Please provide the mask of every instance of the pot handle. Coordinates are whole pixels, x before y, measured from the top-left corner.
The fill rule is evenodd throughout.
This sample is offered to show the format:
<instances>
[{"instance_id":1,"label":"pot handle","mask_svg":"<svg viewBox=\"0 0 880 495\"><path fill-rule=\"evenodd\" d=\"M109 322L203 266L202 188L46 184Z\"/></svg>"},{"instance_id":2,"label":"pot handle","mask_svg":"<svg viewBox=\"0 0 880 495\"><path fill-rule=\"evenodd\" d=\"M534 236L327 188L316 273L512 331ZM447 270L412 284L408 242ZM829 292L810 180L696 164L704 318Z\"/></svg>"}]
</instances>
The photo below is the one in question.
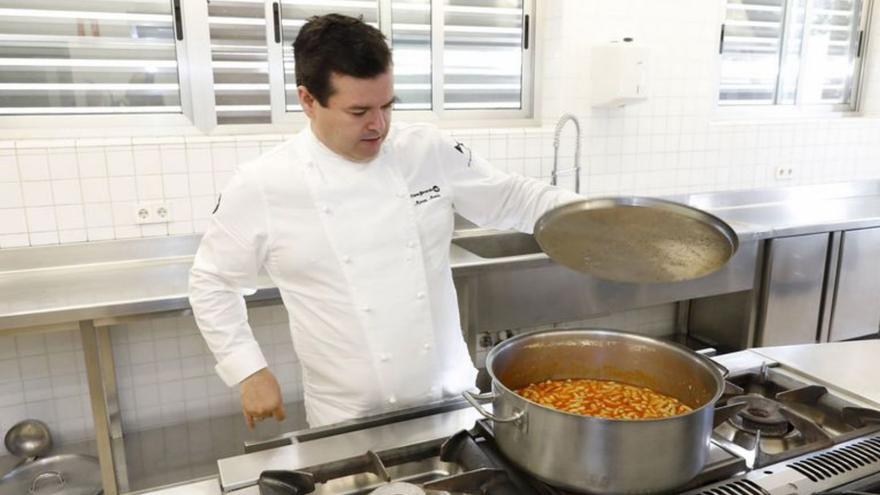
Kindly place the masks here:
<instances>
[{"instance_id":1,"label":"pot handle","mask_svg":"<svg viewBox=\"0 0 880 495\"><path fill-rule=\"evenodd\" d=\"M525 412L523 411L518 411L510 417L502 418L490 413L483 408L479 401L491 399L495 397L494 392L489 392L482 394L475 395L469 391L464 391L462 395L466 401L484 417L498 423L510 423L518 421L524 416Z\"/></svg>"},{"instance_id":2,"label":"pot handle","mask_svg":"<svg viewBox=\"0 0 880 495\"><path fill-rule=\"evenodd\" d=\"M40 474L33 479L28 493L33 495L40 493L45 486L48 486L44 483L54 479L55 487L52 491L53 493L65 487L66 481L62 473L55 471L48 471Z\"/></svg>"},{"instance_id":3,"label":"pot handle","mask_svg":"<svg viewBox=\"0 0 880 495\"><path fill-rule=\"evenodd\" d=\"M702 353L696 352L695 354L705 361L710 365L716 368L721 374L723 380L726 380L730 373L730 371L724 366Z\"/></svg>"}]
</instances>

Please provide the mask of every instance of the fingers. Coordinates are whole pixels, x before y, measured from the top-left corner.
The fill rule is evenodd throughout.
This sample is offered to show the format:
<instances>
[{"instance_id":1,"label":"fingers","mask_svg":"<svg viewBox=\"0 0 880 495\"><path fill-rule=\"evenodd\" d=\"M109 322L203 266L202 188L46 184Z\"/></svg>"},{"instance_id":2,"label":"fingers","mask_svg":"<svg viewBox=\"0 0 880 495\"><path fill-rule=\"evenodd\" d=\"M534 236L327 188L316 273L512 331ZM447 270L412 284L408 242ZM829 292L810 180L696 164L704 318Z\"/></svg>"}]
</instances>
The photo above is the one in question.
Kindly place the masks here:
<instances>
[{"instance_id":1,"label":"fingers","mask_svg":"<svg viewBox=\"0 0 880 495\"><path fill-rule=\"evenodd\" d=\"M280 422L286 420L286 412L282 404L280 405L272 411L268 413L254 413L246 411L243 411L243 415L246 423L249 429L254 429L256 423L266 418L273 417Z\"/></svg>"}]
</instances>

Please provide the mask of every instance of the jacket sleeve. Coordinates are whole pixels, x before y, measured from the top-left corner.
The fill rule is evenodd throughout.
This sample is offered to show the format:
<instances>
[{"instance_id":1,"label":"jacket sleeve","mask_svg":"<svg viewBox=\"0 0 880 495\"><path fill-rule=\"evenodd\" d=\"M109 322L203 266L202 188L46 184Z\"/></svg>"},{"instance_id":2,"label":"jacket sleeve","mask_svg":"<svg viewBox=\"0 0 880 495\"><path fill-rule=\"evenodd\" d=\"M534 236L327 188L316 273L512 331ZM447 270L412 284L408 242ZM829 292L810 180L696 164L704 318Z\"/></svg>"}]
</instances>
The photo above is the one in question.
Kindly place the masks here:
<instances>
[{"instance_id":1,"label":"jacket sleeve","mask_svg":"<svg viewBox=\"0 0 880 495\"><path fill-rule=\"evenodd\" d=\"M434 131L435 152L441 168L453 192L453 202L455 210L464 217L480 226L499 229L512 229L532 234L536 222L546 211L563 204L584 199L581 195L542 182L535 179L509 174L492 166L485 160L471 151L466 145Z\"/></svg>"},{"instance_id":2,"label":"jacket sleeve","mask_svg":"<svg viewBox=\"0 0 880 495\"><path fill-rule=\"evenodd\" d=\"M227 385L232 386L268 365L249 325L244 296L256 292L258 274L266 254L267 221L265 202L257 182L240 170L223 191L198 249L189 278L189 298L196 322L208 346L217 360L216 372Z\"/></svg>"}]
</instances>

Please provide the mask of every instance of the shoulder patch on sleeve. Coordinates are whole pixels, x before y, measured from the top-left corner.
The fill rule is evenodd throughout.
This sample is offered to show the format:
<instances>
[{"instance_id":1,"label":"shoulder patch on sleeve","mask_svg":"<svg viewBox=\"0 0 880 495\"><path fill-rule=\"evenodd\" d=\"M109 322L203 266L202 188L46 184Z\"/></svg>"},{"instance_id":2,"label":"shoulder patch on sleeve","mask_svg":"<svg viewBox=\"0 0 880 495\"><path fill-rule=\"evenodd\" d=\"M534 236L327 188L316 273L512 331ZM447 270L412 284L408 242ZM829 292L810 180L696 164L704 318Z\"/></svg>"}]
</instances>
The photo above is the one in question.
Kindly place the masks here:
<instances>
[{"instance_id":1,"label":"shoulder patch on sleeve","mask_svg":"<svg viewBox=\"0 0 880 495\"><path fill-rule=\"evenodd\" d=\"M215 214L216 214L219 209L221 200L222 198L222 193L218 195L218 199L214 209L213 208L212 215Z\"/></svg>"},{"instance_id":2,"label":"shoulder patch on sleeve","mask_svg":"<svg viewBox=\"0 0 880 495\"><path fill-rule=\"evenodd\" d=\"M455 141L456 145L452 147L456 150L463 155L467 154L467 167L470 167L472 162L472 154L471 150L467 146L460 142Z\"/></svg>"}]
</instances>

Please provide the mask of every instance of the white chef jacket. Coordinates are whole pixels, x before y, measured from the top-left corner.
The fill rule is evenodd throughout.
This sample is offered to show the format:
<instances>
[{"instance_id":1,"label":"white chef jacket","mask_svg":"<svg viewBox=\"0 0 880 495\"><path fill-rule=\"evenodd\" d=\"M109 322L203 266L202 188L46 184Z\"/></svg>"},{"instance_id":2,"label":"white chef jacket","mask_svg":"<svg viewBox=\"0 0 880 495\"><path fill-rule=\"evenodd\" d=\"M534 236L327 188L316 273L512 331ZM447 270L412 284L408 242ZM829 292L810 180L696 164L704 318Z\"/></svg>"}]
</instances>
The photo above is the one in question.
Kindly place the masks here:
<instances>
[{"instance_id":1,"label":"white chef jacket","mask_svg":"<svg viewBox=\"0 0 880 495\"><path fill-rule=\"evenodd\" d=\"M257 274L263 267L277 286L288 313L293 343L302 367L307 421L315 427L391 409L430 402L474 388L476 373L462 335L449 257L454 211L482 226L531 232L538 217L548 209L581 196L527 178L509 175L489 165L464 145L441 135L432 125L393 126L377 156L368 163L351 162L332 152L308 129L256 160L242 166L227 186L201 242L190 275L190 300L199 328L217 360L216 371L230 387L267 365L249 326L243 296L255 292Z\"/></svg>"}]
</instances>

